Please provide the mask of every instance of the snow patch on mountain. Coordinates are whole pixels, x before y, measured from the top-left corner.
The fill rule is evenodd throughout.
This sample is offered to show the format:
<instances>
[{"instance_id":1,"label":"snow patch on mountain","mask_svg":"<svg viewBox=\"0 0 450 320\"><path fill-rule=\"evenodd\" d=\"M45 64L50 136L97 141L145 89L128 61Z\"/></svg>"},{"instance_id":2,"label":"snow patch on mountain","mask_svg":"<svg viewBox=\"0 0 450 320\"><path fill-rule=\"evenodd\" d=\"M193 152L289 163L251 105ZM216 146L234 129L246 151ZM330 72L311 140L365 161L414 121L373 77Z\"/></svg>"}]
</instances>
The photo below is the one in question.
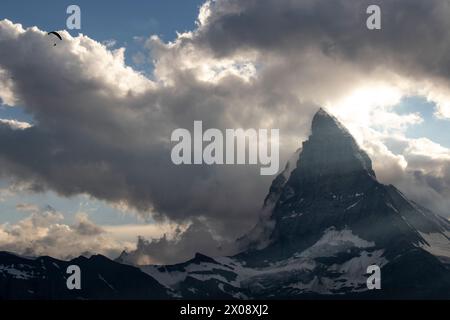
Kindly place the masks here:
<instances>
[{"instance_id":1,"label":"snow patch on mountain","mask_svg":"<svg viewBox=\"0 0 450 320\"><path fill-rule=\"evenodd\" d=\"M421 244L420 246L425 250L434 255L438 257L449 258L450 260L450 232L447 231L442 233L427 233L419 232L420 234L425 240L429 244Z\"/></svg>"},{"instance_id":2,"label":"snow patch on mountain","mask_svg":"<svg viewBox=\"0 0 450 320\"><path fill-rule=\"evenodd\" d=\"M375 246L375 243L367 241L353 234L351 230L345 229L337 231L333 226L325 231L322 237L312 246L301 253L300 257L310 258L323 257L328 257L336 255L338 253L347 251L347 250L355 247L358 248L369 248Z\"/></svg>"},{"instance_id":3,"label":"snow patch on mountain","mask_svg":"<svg viewBox=\"0 0 450 320\"><path fill-rule=\"evenodd\" d=\"M8 274L14 278L19 279L25 280L34 278L35 277L35 273L34 272L30 270L26 271L24 270L20 270L11 266L6 266L2 265L4 266L0 266L0 274L4 274L2 275Z\"/></svg>"},{"instance_id":4,"label":"snow patch on mountain","mask_svg":"<svg viewBox=\"0 0 450 320\"><path fill-rule=\"evenodd\" d=\"M343 274L334 280L334 290L339 290L345 288L353 288L353 292L363 291L367 290L366 283L367 278L366 274L367 266L372 265L376 265L381 268L388 263L387 259L383 257L384 250L377 250L372 252L362 251L358 257L355 257L339 265L337 264L332 265L328 270L337 272Z\"/></svg>"},{"instance_id":5,"label":"snow patch on mountain","mask_svg":"<svg viewBox=\"0 0 450 320\"><path fill-rule=\"evenodd\" d=\"M149 266L140 266L141 270L156 279L159 283L168 288L175 288L180 283L184 281L189 276L201 281L205 281L213 279L233 285L238 284L232 281L230 281L213 271L224 271L226 272L232 270L232 267L218 263L210 263L202 262L204 263L197 264L191 263L182 270L178 271L171 271L167 268L159 266L147 265Z\"/></svg>"},{"instance_id":6,"label":"snow patch on mountain","mask_svg":"<svg viewBox=\"0 0 450 320\"><path fill-rule=\"evenodd\" d=\"M299 291L311 292L323 294L331 294L343 289L352 290L364 290L367 265L373 264L384 265L388 261L382 257L383 249L371 252L362 250L358 256L352 258L341 264L334 264L326 268L330 274L340 274L336 280L326 276L312 276L317 268L325 266L314 259L318 258L329 257L354 248L362 249L374 247L374 243L365 240L355 235L349 229L339 230L328 228L317 242L306 250L287 259L270 263L264 267L247 267L245 263L235 258L225 257L215 258L215 263L193 263L185 266L183 270L176 271L156 266L145 266L140 268L145 272L155 278L158 282L167 287L176 290L179 285L189 277L202 281L217 280L219 284L218 288L226 293L224 283L236 288L244 288L253 287L253 290L269 290L272 285L278 286L279 279L286 279L292 277L303 277L307 280L288 284L283 288ZM220 271L233 275L226 277L221 275Z\"/></svg>"}]
</instances>

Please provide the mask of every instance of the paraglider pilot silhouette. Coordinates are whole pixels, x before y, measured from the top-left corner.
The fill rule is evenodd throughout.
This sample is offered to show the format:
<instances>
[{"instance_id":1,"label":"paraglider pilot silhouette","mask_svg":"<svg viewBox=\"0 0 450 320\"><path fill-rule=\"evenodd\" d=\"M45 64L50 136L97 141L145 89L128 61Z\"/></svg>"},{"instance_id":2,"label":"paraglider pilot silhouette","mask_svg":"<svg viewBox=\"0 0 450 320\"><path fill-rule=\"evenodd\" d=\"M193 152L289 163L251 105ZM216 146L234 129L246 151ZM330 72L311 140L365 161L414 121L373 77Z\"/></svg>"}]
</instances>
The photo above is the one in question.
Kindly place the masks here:
<instances>
[{"instance_id":1,"label":"paraglider pilot silhouette","mask_svg":"<svg viewBox=\"0 0 450 320\"><path fill-rule=\"evenodd\" d=\"M49 31L48 35L53 35L57 37L60 41L62 41L62 37L61 36L58 32L54 31L50 32ZM55 41L54 46L55 46L57 45Z\"/></svg>"}]
</instances>

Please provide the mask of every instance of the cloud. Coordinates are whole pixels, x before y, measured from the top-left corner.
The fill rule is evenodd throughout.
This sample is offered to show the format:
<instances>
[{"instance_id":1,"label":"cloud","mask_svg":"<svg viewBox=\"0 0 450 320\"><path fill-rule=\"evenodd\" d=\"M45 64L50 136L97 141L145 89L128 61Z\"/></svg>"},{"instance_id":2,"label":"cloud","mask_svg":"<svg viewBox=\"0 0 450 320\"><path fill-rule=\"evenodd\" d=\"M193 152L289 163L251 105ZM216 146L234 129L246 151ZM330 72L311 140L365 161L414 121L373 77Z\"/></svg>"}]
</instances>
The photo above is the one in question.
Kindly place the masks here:
<instances>
[{"instance_id":1,"label":"cloud","mask_svg":"<svg viewBox=\"0 0 450 320\"><path fill-rule=\"evenodd\" d=\"M38 206L33 204L25 203L21 203L16 205L16 210L24 212L34 213L38 213L40 210ZM48 209L52 210L51 208Z\"/></svg>"},{"instance_id":2,"label":"cloud","mask_svg":"<svg viewBox=\"0 0 450 320\"><path fill-rule=\"evenodd\" d=\"M16 104L17 100L15 96L14 97L13 86L13 82L9 75L8 75L6 71L0 68L0 105L3 104L12 106Z\"/></svg>"},{"instance_id":3,"label":"cloud","mask_svg":"<svg viewBox=\"0 0 450 320\"><path fill-rule=\"evenodd\" d=\"M256 0L251 0L244 3L237 0L229 1L209 1L201 11L198 29L190 40L195 43L213 51L218 56L227 56L243 50L254 50L282 55L298 54L315 47L330 56L347 61L352 60L360 66L374 68L388 65L407 73L417 72L439 76L448 77L449 64L448 53L450 49L449 38L450 23L447 18L450 10L450 6L446 1L434 0L425 2L418 0L395 1L379 0L373 1L365 0L353 3L343 0L330 2L326 0L314 1L310 0L296 1L285 0L260 2ZM380 5L382 15L382 30L376 32L366 29L366 8L372 4ZM427 48L418 51L417 48Z\"/></svg>"},{"instance_id":4,"label":"cloud","mask_svg":"<svg viewBox=\"0 0 450 320\"><path fill-rule=\"evenodd\" d=\"M31 214L27 217L15 224L6 224L0 225L0 250L13 252L28 256L37 256L48 255L62 259L70 259L82 255L88 255L99 253L115 258L124 248L133 248L129 243L117 241L114 237L88 219L87 215L83 213L78 214L73 225L63 224L63 215L50 206L41 209L34 205L30 204L18 204L17 209Z\"/></svg>"},{"instance_id":5,"label":"cloud","mask_svg":"<svg viewBox=\"0 0 450 320\"><path fill-rule=\"evenodd\" d=\"M84 193L100 199L134 208L144 217L185 225L191 223L201 237L196 237L188 229L174 240L139 241L139 251L156 261L174 261L169 248L184 258L202 250L215 253L220 241L226 244L251 228L256 221L272 178L260 176L258 168L251 166L174 166L170 160L170 134L176 127L192 130L193 120L202 120L205 128L280 128L281 163L286 161L308 135L311 118L319 106L325 106L344 123L373 158L377 175L382 181L404 187L408 195L427 203L436 202L440 212L450 212L450 205L445 201L448 190L447 151L422 140L406 139L405 130L423 121L418 113L397 115L394 106L405 96L420 95L436 103L435 113L441 117L448 117L450 54L450 4L436 0L362 1L358 2L317 0L207 1L200 10L196 29L179 35L175 42L165 43L154 35L145 42L150 55L147 60L140 55L138 61L154 61L154 73L150 79L125 64L123 48L113 49L85 36L71 37L68 33L62 32L64 40L56 47L52 46L45 32L35 27L26 29L7 20L0 21L0 97L9 104L21 104L33 117L33 126L15 130L10 123L0 122L0 176L31 184L35 191L54 190L63 197ZM379 4L382 9L382 31L368 31L365 26L367 4ZM89 225L81 228L89 233Z\"/></svg>"},{"instance_id":6,"label":"cloud","mask_svg":"<svg viewBox=\"0 0 450 320\"><path fill-rule=\"evenodd\" d=\"M443 216L448 216L450 212L450 149L444 147L425 138L413 139L407 139L401 136L385 135L382 139L397 155L392 154L393 158L401 159L398 161L405 163L391 170L386 168L381 168L376 171L384 173L381 181L393 184L401 190L409 197L421 205L426 207ZM378 161L379 165L395 163L395 160L390 161L385 158ZM382 153L378 154L383 157Z\"/></svg>"},{"instance_id":7,"label":"cloud","mask_svg":"<svg viewBox=\"0 0 450 320\"><path fill-rule=\"evenodd\" d=\"M156 224L155 223L151 224L138 224L116 225L103 225L102 228L107 232L113 234L115 239L119 241L132 243L136 242L138 235L144 238L151 239L157 239L165 235L169 238L172 238L176 231L180 232L186 229L186 226L184 225L169 223L160 223Z\"/></svg>"},{"instance_id":8,"label":"cloud","mask_svg":"<svg viewBox=\"0 0 450 320\"><path fill-rule=\"evenodd\" d=\"M116 46L117 42L117 41L113 39L108 39L110 40L106 40L101 43L106 46L108 48L112 48Z\"/></svg>"},{"instance_id":9,"label":"cloud","mask_svg":"<svg viewBox=\"0 0 450 320\"><path fill-rule=\"evenodd\" d=\"M26 122L20 122L22 121L4 119L0 119L0 124L3 124L8 126L12 129L18 129L23 130L32 127L32 125Z\"/></svg>"},{"instance_id":10,"label":"cloud","mask_svg":"<svg viewBox=\"0 0 450 320\"><path fill-rule=\"evenodd\" d=\"M136 249L122 254L120 258L125 262L137 265L156 264L173 264L193 258L196 253L200 253L214 257L234 254L237 248L235 244L213 236L213 232L204 221L199 220L196 220L183 230L178 228L172 236L165 234L161 237L149 240L139 236Z\"/></svg>"},{"instance_id":11,"label":"cloud","mask_svg":"<svg viewBox=\"0 0 450 320\"><path fill-rule=\"evenodd\" d=\"M84 236L94 236L99 235L104 233L104 230L89 220L88 215L85 213L79 213L76 218L77 218L77 223L71 228L78 234Z\"/></svg>"},{"instance_id":12,"label":"cloud","mask_svg":"<svg viewBox=\"0 0 450 320\"><path fill-rule=\"evenodd\" d=\"M1 188L0 191L0 203L6 201L6 199L11 197L12 195L13 197L13 194L9 188Z\"/></svg>"},{"instance_id":13,"label":"cloud","mask_svg":"<svg viewBox=\"0 0 450 320\"><path fill-rule=\"evenodd\" d=\"M80 212L75 217L75 222L71 224L63 223L64 215L50 206L40 209L37 205L24 203L16 206L17 210L29 213L29 216L14 224L7 223L0 226L0 251L7 251L31 257L46 255L61 259L68 260L81 255L88 256L95 254L102 254L114 259L120 256L123 262L134 264L165 264L176 263L190 259L198 252L212 256L220 256L235 253L237 248L234 243L226 241L218 236L214 237L212 231L206 221L195 220L188 225L162 224L134 225L100 226L91 221L86 213ZM199 242L204 244L199 246Z\"/></svg>"},{"instance_id":14,"label":"cloud","mask_svg":"<svg viewBox=\"0 0 450 320\"><path fill-rule=\"evenodd\" d=\"M333 1L319 0L292 1L288 0L262 2L254 0L243 3L237 0L230 1L208 1L200 11L199 28L194 32L179 39L178 47L199 47L217 57L240 56L251 53L264 57L262 66L268 69L274 68L271 60L279 58L279 67L284 64L291 70L290 74L308 74L308 64L301 63L303 70L297 68L295 61L312 60L317 54L317 60L333 59L335 65L324 70L328 75L323 74L321 65L317 63L310 65L317 70L310 79L315 87L315 76L323 75L321 89L330 90L326 82L338 75L347 83L351 81L356 84L354 78L357 72L365 73L367 78L373 78L377 72L391 70L392 75L420 83L415 89L438 104L436 114L446 118L450 113L448 85L450 74L450 23L447 18L450 12L449 2L438 0L424 2L419 0L390 1L386 0L349 2L344 0ZM379 32L369 30L364 26L367 18L366 9L372 3L381 6L382 28ZM352 72L342 73L346 64L351 64Z\"/></svg>"},{"instance_id":15,"label":"cloud","mask_svg":"<svg viewBox=\"0 0 450 320\"><path fill-rule=\"evenodd\" d=\"M5 201L15 196L19 193L25 191L35 192L38 191L33 184L27 183L20 183L16 181L12 180L8 181L6 181L7 187L1 188L0 189L0 203ZM18 204L19 208L23 205L28 205L26 204Z\"/></svg>"}]
</instances>

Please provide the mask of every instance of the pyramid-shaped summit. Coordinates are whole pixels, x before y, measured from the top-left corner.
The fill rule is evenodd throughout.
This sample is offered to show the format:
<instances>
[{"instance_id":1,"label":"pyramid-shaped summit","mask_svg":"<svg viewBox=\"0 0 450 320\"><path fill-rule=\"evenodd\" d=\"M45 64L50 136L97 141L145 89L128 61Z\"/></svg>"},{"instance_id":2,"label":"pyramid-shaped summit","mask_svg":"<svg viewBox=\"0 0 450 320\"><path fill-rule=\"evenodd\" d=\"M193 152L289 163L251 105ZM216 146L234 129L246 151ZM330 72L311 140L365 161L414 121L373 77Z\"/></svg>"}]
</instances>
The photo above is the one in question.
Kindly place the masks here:
<instances>
[{"instance_id":1,"label":"pyramid-shaped summit","mask_svg":"<svg viewBox=\"0 0 450 320\"><path fill-rule=\"evenodd\" d=\"M344 126L333 116L328 113L322 108L313 117L311 128L311 134L308 140L303 143L302 152L299 159L301 163L300 167L306 171L310 171L311 175L344 175L365 172L374 177L375 177L372 167L371 161L366 152L360 149L355 140Z\"/></svg>"},{"instance_id":2,"label":"pyramid-shaped summit","mask_svg":"<svg viewBox=\"0 0 450 320\"><path fill-rule=\"evenodd\" d=\"M336 117L333 116L322 108L320 108L315 114L312 121L311 128L311 133L313 134L326 136L327 135L332 135L337 134L350 136L350 134L346 128L338 121Z\"/></svg>"},{"instance_id":3,"label":"pyramid-shaped summit","mask_svg":"<svg viewBox=\"0 0 450 320\"><path fill-rule=\"evenodd\" d=\"M419 244L424 242L418 231L423 231L433 229L437 232L449 227L448 221L431 213L409 200L393 186L386 186L377 181L370 159L365 151L361 149L348 131L335 117L320 109L313 118L309 139L304 142L295 167L288 176L285 171L274 181L278 186L270 188L273 194L269 197L273 206L272 219L277 223L273 236L291 240L298 239L303 247L307 242L305 236L310 233L318 237L318 233L330 227L341 228L352 226L366 236L367 240L384 242L388 239L402 238L401 242ZM301 213L294 222L286 217L293 217L292 212Z\"/></svg>"}]
</instances>

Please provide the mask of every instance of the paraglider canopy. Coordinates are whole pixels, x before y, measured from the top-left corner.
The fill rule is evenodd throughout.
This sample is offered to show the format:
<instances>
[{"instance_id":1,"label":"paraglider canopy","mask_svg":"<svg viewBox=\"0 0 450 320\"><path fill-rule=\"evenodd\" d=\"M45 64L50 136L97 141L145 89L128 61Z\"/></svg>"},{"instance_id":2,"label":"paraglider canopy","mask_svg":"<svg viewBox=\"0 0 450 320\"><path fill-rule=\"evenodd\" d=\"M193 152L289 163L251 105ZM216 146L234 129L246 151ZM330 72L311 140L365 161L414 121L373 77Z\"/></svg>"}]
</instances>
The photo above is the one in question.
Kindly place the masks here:
<instances>
[{"instance_id":1,"label":"paraglider canopy","mask_svg":"<svg viewBox=\"0 0 450 320\"><path fill-rule=\"evenodd\" d=\"M58 32L54 31L50 32L49 31L48 35L54 35L59 38L60 41L62 41L62 37L61 36ZM56 43L53 45L56 46Z\"/></svg>"}]
</instances>

